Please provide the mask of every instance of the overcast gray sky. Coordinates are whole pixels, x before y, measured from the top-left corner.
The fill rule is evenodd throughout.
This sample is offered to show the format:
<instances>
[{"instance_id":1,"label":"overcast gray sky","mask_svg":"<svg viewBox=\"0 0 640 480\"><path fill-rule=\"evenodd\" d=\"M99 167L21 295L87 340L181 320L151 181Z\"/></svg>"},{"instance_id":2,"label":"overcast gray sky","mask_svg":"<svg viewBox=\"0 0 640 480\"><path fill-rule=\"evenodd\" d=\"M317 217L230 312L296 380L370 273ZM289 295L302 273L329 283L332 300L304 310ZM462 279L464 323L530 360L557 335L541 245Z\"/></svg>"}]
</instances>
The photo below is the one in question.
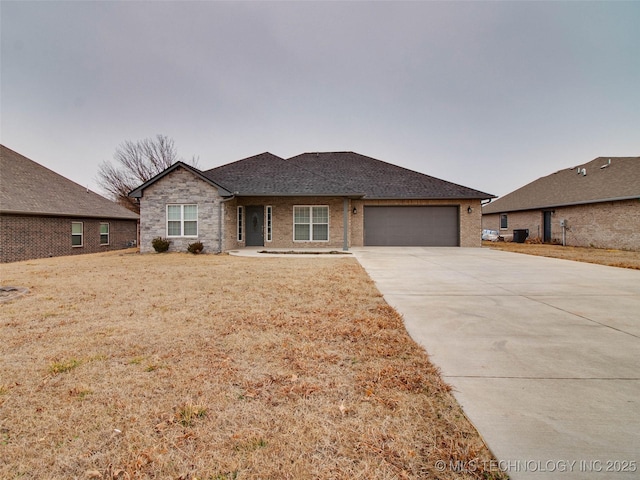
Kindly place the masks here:
<instances>
[{"instance_id":1,"label":"overcast gray sky","mask_svg":"<svg viewBox=\"0 0 640 480\"><path fill-rule=\"evenodd\" d=\"M640 156L640 2L197 2L1 1L1 140L6 146L79 183L100 192L95 179L100 162L111 159L119 143L163 134L173 138L182 157L200 156L199 168L207 169L266 151L286 158L306 151L354 151L492 194L503 195L539 177L602 156Z\"/></svg>"}]
</instances>

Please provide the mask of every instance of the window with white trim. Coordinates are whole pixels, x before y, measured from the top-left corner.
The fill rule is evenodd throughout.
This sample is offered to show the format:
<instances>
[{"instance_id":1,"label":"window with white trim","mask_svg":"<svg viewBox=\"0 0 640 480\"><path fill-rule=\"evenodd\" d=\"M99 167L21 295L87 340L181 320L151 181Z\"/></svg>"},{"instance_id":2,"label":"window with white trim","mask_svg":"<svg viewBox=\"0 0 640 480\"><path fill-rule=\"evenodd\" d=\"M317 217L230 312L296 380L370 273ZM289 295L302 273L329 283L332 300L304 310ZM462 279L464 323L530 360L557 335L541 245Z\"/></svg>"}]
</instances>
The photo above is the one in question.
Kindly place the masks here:
<instances>
[{"instance_id":1,"label":"window with white trim","mask_svg":"<svg viewBox=\"0 0 640 480\"><path fill-rule=\"evenodd\" d=\"M244 212L244 207L242 206L238 206L237 209L237 239L239 242L243 241L243 236L244 230L243 232Z\"/></svg>"},{"instance_id":2,"label":"window with white trim","mask_svg":"<svg viewBox=\"0 0 640 480\"><path fill-rule=\"evenodd\" d=\"M270 206L266 206L266 241L271 243L272 239L272 207Z\"/></svg>"},{"instance_id":3,"label":"window with white trim","mask_svg":"<svg viewBox=\"0 0 640 480\"><path fill-rule=\"evenodd\" d=\"M110 224L108 223L100 223L100 245L109 245L110 238Z\"/></svg>"},{"instance_id":4,"label":"window with white trim","mask_svg":"<svg viewBox=\"0 0 640 480\"><path fill-rule=\"evenodd\" d=\"M198 233L198 205L194 204L176 204L172 205L167 205L167 237L197 237Z\"/></svg>"},{"instance_id":5,"label":"window with white trim","mask_svg":"<svg viewBox=\"0 0 640 480\"><path fill-rule=\"evenodd\" d=\"M72 247L83 247L83 222L71 222L71 233Z\"/></svg>"},{"instance_id":6,"label":"window with white trim","mask_svg":"<svg viewBox=\"0 0 640 480\"><path fill-rule=\"evenodd\" d=\"M329 241L329 206L294 206L294 241Z\"/></svg>"},{"instance_id":7,"label":"window with white trim","mask_svg":"<svg viewBox=\"0 0 640 480\"><path fill-rule=\"evenodd\" d=\"M500 217L500 229L507 229L508 227L508 218L507 214L501 214Z\"/></svg>"}]
</instances>

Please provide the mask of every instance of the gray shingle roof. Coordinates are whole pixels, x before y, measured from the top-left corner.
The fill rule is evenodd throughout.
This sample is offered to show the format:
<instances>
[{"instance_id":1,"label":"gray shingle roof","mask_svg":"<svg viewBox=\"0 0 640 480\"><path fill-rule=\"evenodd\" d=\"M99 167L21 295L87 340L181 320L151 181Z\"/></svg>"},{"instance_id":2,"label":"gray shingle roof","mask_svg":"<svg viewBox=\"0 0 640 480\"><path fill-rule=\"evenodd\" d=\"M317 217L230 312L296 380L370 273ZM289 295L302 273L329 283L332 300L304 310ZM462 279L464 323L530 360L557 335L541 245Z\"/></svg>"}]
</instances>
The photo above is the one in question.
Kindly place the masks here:
<instances>
[{"instance_id":1,"label":"gray shingle roof","mask_svg":"<svg viewBox=\"0 0 640 480\"><path fill-rule=\"evenodd\" d=\"M536 180L504 196L483 207L483 214L526 210L602 202L604 201L640 198L640 157L599 157L587 163L579 166L564 169Z\"/></svg>"},{"instance_id":2,"label":"gray shingle roof","mask_svg":"<svg viewBox=\"0 0 640 480\"><path fill-rule=\"evenodd\" d=\"M344 184L313 172L275 155L266 152L261 154L247 158L206 171L204 175L237 195L246 196L250 195L299 196L316 195L339 196L360 194Z\"/></svg>"},{"instance_id":3,"label":"gray shingle roof","mask_svg":"<svg viewBox=\"0 0 640 480\"><path fill-rule=\"evenodd\" d=\"M138 215L115 203L56 173L4 146L0 145L0 212L4 213L98 218L125 219L139 219Z\"/></svg>"},{"instance_id":4,"label":"gray shingle roof","mask_svg":"<svg viewBox=\"0 0 640 480\"><path fill-rule=\"evenodd\" d=\"M307 195L352 196L376 199L493 199L493 195L475 190L352 152L324 152L322 153L305 153L286 160L269 153L264 153L203 172L205 176L238 195Z\"/></svg>"},{"instance_id":5,"label":"gray shingle roof","mask_svg":"<svg viewBox=\"0 0 640 480\"><path fill-rule=\"evenodd\" d=\"M382 161L353 152L320 152L318 153L306 153L290 158L289 162L313 172L327 179L344 184L349 190L363 193L366 199L483 199L493 198L493 195L466 187Z\"/></svg>"}]
</instances>

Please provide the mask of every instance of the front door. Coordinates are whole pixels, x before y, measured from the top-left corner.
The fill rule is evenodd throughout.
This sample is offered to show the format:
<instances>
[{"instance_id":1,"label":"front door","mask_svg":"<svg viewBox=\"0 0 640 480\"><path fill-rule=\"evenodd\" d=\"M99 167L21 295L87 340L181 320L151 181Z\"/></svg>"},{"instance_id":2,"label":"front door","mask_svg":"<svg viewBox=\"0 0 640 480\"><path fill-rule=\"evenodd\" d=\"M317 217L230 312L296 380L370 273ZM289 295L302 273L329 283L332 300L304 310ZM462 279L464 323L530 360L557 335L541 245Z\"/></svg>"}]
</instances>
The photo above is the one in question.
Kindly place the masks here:
<instances>
[{"instance_id":1,"label":"front door","mask_svg":"<svg viewBox=\"0 0 640 480\"><path fill-rule=\"evenodd\" d=\"M543 213L544 217L543 228L543 242L546 243L550 243L551 241L551 222L552 212L550 211L544 211Z\"/></svg>"},{"instance_id":2,"label":"front door","mask_svg":"<svg viewBox=\"0 0 640 480\"><path fill-rule=\"evenodd\" d=\"M264 206L246 206L245 226L246 232L246 246L264 246Z\"/></svg>"}]
</instances>

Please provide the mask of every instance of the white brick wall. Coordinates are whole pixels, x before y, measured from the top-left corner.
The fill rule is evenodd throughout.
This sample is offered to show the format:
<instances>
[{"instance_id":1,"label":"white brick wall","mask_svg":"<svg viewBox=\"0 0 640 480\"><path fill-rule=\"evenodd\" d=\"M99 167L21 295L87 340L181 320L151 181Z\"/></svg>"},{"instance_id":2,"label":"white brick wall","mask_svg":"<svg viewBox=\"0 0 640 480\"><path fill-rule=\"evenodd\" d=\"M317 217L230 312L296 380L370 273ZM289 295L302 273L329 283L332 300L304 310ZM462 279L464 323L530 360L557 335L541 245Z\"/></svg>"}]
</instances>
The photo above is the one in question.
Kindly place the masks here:
<instances>
[{"instance_id":1,"label":"white brick wall","mask_svg":"<svg viewBox=\"0 0 640 480\"><path fill-rule=\"evenodd\" d=\"M215 188L183 168L178 168L144 190L143 196L140 200L140 220L141 224L140 241L140 249L142 253L154 252L151 242L156 237L167 238L166 205L171 204L198 204L198 238L190 237L170 238L171 242L170 251L186 251L188 245L200 240L204 245L204 253L219 252L220 240L218 233L219 225L220 202L221 198Z\"/></svg>"}]
</instances>

